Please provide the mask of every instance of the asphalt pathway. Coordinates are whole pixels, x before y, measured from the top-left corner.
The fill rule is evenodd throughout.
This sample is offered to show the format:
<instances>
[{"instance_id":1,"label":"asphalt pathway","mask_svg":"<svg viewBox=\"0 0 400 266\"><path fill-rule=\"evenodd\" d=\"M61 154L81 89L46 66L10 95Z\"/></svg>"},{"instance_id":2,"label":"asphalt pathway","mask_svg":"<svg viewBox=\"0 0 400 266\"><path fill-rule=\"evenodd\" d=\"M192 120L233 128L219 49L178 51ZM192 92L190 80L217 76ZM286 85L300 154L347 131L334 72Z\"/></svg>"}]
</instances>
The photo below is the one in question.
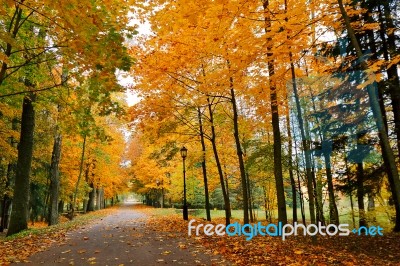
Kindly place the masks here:
<instances>
[{"instance_id":1,"label":"asphalt pathway","mask_svg":"<svg viewBox=\"0 0 400 266\"><path fill-rule=\"evenodd\" d=\"M191 240L181 236L181 237L168 233L158 232L148 229L145 225L145 215L137 211L134 204L130 203L122 206L114 213L100 220L68 233L65 242L52 245L48 250L35 254L28 259L30 265L116 265L120 266L127 265L138 265L142 266L153 265L230 265L220 257L213 254Z\"/></svg>"}]
</instances>

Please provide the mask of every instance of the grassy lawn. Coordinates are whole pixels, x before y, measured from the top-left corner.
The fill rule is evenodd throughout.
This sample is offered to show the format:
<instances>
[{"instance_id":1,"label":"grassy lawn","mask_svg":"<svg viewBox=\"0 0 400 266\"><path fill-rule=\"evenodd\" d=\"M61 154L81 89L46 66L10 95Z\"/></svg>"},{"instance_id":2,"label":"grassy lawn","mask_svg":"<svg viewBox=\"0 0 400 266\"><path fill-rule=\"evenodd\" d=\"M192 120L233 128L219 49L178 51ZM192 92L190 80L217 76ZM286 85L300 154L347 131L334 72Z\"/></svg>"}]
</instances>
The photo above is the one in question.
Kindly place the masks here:
<instances>
[{"instance_id":1,"label":"grassy lawn","mask_svg":"<svg viewBox=\"0 0 400 266\"><path fill-rule=\"evenodd\" d=\"M379 209L378 211L372 212L367 213L368 225L378 225L382 227L387 231L390 231L394 225L393 223L389 222L387 213ZM155 216L166 216L171 215L182 214L182 210L173 208L157 208L152 210L151 214ZM349 224L351 228L353 225L351 213L349 208L347 209L343 209L339 211L340 215L340 223L345 224ZM194 217L206 219L206 213L205 209L197 209L195 210L189 210L189 215ZM211 219L224 218L225 216L225 211L213 209L211 212ZM257 221L266 221L265 216L265 210L257 209L254 210ZM234 219L243 220L243 210L231 210L233 220ZM287 212L288 220L292 222L292 209L288 207ZM356 208L354 212L355 218L355 227L358 227L358 212ZM301 222L301 214L299 208L297 213L298 217L298 221ZM326 223L329 223L329 214L325 212ZM273 221L277 219L277 210L273 214ZM309 221L308 208L306 208L306 220Z\"/></svg>"}]
</instances>

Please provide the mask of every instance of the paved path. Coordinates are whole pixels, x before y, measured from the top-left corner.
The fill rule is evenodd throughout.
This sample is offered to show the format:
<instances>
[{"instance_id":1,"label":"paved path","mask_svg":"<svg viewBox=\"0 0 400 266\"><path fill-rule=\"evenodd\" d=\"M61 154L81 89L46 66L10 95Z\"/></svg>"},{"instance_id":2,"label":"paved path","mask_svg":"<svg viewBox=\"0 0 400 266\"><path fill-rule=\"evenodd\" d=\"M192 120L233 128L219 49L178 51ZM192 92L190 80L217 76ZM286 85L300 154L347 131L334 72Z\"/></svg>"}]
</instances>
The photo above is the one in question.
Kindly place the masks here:
<instances>
[{"instance_id":1,"label":"paved path","mask_svg":"<svg viewBox=\"0 0 400 266\"><path fill-rule=\"evenodd\" d=\"M144 220L145 216L140 212L136 211L133 204L127 204L122 206L114 213L96 222L68 233L66 242L57 245L53 245L49 250L35 254L28 259L31 265L89 265L93 264L98 265L140 265L140 266L169 264L178 265L227 265L228 263L223 261L221 257L208 254L202 247L183 237L174 237L170 233L156 232L148 229L144 224Z\"/></svg>"}]
</instances>

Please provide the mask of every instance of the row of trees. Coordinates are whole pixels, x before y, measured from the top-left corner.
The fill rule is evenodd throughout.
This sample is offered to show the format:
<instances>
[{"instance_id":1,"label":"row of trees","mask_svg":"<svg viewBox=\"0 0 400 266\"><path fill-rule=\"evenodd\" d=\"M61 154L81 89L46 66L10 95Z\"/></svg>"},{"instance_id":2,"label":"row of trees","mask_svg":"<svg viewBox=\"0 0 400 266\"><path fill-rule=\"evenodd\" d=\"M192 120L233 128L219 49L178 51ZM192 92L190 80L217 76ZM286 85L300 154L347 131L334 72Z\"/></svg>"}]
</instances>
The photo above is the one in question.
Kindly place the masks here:
<instances>
[{"instance_id":1,"label":"row of trees","mask_svg":"<svg viewBox=\"0 0 400 266\"><path fill-rule=\"evenodd\" d=\"M206 195L205 206L209 211L209 193L218 190L222 196L226 215L226 224L230 222L231 201L240 202L245 224L253 219L252 207L254 203L263 204L267 214L271 215L271 209L277 209L279 222L287 223L287 204L293 206L292 221L325 222L326 216L337 225L340 221L339 202L348 199L352 211L357 197L359 225L366 225L367 221L364 199L368 195L370 209L379 201L395 224L395 230L400 231L399 142L400 138L399 101L400 91L398 71L399 55L398 17L399 11L395 1L344 1L340 0L306 1L283 0L279 1L177 1L172 2L158 1L147 2L139 9L142 18L152 24L152 33L143 38L141 45L132 50L139 60L133 72L136 84L135 91L143 99L130 110L136 134L132 141L130 152L136 191L144 194L164 190L180 202L182 187L179 150L183 144L189 149L193 177L199 179ZM353 223L356 215L351 211ZM207 219L212 219L208 210ZM299 218L297 208L301 210Z\"/></svg>"},{"instance_id":2,"label":"row of trees","mask_svg":"<svg viewBox=\"0 0 400 266\"><path fill-rule=\"evenodd\" d=\"M29 215L32 221L40 217L48 221L49 225L56 224L65 203L68 203L71 219L79 205L83 203L84 210L91 210L125 190L127 185L126 177L120 166L121 160L124 150L124 136L116 116L121 116L123 109L120 93L124 89L117 83L116 70L130 70L131 60L123 41L135 33L133 28L128 26L130 1L55 1L5 0L0 5L0 168L1 230L8 228L8 236L27 228ZM94 204L96 197L98 202Z\"/></svg>"}]
</instances>

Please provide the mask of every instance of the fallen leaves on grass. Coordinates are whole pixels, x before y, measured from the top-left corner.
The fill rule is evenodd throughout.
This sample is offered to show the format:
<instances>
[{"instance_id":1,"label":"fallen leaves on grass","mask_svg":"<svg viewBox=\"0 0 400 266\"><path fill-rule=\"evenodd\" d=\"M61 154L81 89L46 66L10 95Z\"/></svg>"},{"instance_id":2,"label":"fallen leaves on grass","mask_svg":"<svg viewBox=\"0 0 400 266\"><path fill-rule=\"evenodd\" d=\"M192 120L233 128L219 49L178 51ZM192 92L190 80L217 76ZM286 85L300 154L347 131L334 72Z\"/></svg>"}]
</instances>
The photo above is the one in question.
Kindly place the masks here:
<instances>
[{"instance_id":1,"label":"fallen leaves on grass","mask_svg":"<svg viewBox=\"0 0 400 266\"><path fill-rule=\"evenodd\" d=\"M65 233L68 231L80 226L85 225L89 222L101 218L111 213L116 209L112 208L106 209L78 216L72 221L68 220L54 226L45 226L41 223L38 223L29 229L12 236L6 238L4 233L0 238L0 265L9 265L14 262L28 262L27 258L33 254L47 249L51 244L62 242L65 238ZM66 250L61 253L68 253L72 250Z\"/></svg>"},{"instance_id":2,"label":"fallen leaves on grass","mask_svg":"<svg viewBox=\"0 0 400 266\"><path fill-rule=\"evenodd\" d=\"M300 236L294 236L282 241L280 237L264 236L256 236L251 241L246 241L244 236L208 236L204 235L196 236L192 235L191 238L202 244L206 250L215 255L219 254L237 265L342 265L399 265L400 261L400 235L397 233L388 233L383 236L377 237L349 235L351 236L318 237L317 244L313 244L310 237ZM188 238L188 221L183 221L181 215L170 215L166 216L152 215L146 224L153 230L168 233L169 237L183 237ZM216 219L213 224L225 223L223 219ZM150 208L144 211L147 215L151 215L152 209ZM209 222L197 219L197 223L207 224ZM183 244L180 248L186 248Z\"/></svg>"},{"instance_id":3,"label":"fallen leaves on grass","mask_svg":"<svg viewBox=\"0 0 400 266\"><path fill-rule=\"evenodd\" d=\"M45 250L49 246L53 243L61 241L65 238L65 232L62 231L58 232L53 232L49 234L43 235L29 235L21 238L17 238L10 240L6 240L0 243L0 265L8 265L13 262L26 262L27 257L34 253ZM64 253L71 252L71 249L63 252Z\"/></svg>"}]
</instances>

